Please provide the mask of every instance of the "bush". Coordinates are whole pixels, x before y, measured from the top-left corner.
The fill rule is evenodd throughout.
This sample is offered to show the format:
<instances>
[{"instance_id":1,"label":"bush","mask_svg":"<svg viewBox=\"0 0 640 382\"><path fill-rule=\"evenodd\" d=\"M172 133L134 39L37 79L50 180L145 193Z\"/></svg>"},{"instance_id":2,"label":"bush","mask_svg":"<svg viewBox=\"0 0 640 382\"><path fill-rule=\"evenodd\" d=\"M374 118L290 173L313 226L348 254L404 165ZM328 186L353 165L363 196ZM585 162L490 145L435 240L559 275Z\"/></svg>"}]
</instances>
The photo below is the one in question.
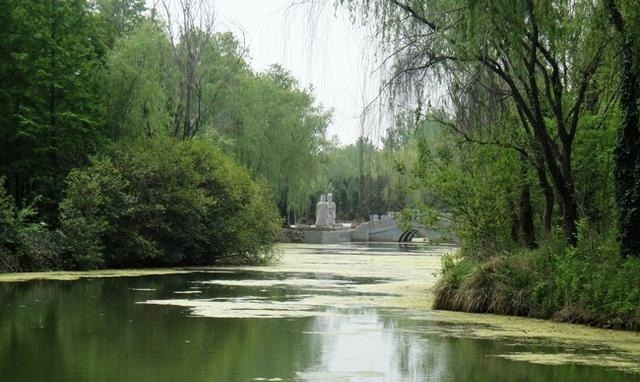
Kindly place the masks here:
<instances>
[{"instance_id":1,"label":"bush","mask_svg":"<svg viewBox=\"0 0 640 382\"><path fill-rule=\"evenodd\" d=\"M122 243L131 248L132 244L124 232L128 227L123 222L135 214L136 201L129 189L129 184L109 158L94 158L88 168L72 170L66 180L65 197L60 206L61 235L65 243L65 255L61 260L63 269L95 269L105 266L105 256L104 252L108 244ZM111 244L109 250L116 249Z\"/></svg>"},{"instance_id":2,"label":"bush","mask_svg":"<svg viewBox=\"0 0 640 382\"><path fill-rule=\"evenodd\" d=\"M25 271L37 269L46 269L53 266L55 257L57 256L56 237L46 229L46 225L38 221L35 208L28 206L21 209L16 206L12 197L8 195L4 187L0 187L0 272L8 272ZM0 184L4 184L4 179L0 177Z\"/></svg>"},{"instance_id":3,"label":"bush","mask_svg":"<svg viewBox=\"0 0 640 382\"><path fill-rule=\"evenodd\" d=\"M533 304L532 286L538 284L539 276L532 264L536 259L530 256L506 255L494 257L484 262L472 263L467 260L461 260L447 270L436 287L436 299L434 303L434 308L456 310L468 312L495 313L528 316L533 315L535 308Z\"/></svg>"},{"instance_id":4,"label":"bush","mask_svg":"<svg viewBox=\"0 0 640 382\"><path fill-rule=\"evenodd\" d=\"M68 240L67 265L74 268L103 267L205 265L221 261L248 262L255 263L267 260L280 226L279 218L274 207L270 205L263 186L252 181L247 171L208 143L200 140L178 141L167 138L154 138L115 148L110 158L95 158L89 167L72 172L67 179L66 196L61 205L61 232Z\"/></svg>"},{"instance_id":5,"label":"bush","mask_svg":"<svg viewBox=\"0 0 640 382\"><path fill-rule=\"evenodd\" d=\"M624 259L618 256L617 243L610 237L591 240L585 227L581 224L579 232L579 240L576 247L569 247L561 255L554 257L553 280L556 292L551 296L557 309L553 315L557 320L585 323L598 326L631 329L640 329L640 292L637 287L640 283L640 259L636 258Z\"/></svg>"},{"instance_id":6,"label":"bush","mask_svg":"<svg viewBox=\"0 0 640 382\"><path fill-rule=\"evenodd\" d=\"M552 238L536 251L524 251L497 256L482 262L473 262L464 257L455 259L446 256L443 261L443 275L436 286L434 308L472 312L505 314L555 319L561 321L587 324L604 327L640 330L640 293L637 287L640 283L640 258L621 259L617 254L617 246L612 237L591 237L585 223L580 223L578 244L574 247L559 245L562 241Z\"/></svg>"}]
</instances>

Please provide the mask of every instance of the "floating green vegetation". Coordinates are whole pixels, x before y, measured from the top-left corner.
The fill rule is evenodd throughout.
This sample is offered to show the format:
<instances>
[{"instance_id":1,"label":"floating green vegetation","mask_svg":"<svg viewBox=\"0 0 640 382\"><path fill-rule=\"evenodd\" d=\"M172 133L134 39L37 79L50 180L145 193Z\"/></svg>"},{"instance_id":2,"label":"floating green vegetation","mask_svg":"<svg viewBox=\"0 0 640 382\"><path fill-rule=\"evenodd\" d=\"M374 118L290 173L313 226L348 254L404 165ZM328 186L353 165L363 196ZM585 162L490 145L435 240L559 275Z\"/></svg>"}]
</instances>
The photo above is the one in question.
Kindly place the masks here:
<instances>
[{"instance_id":1,"label":"floating green vegetation","mask_svg":"<svg viewBox=\"0 0 640 382\"><path fill-rule=\"evenodd\" d=\"M605 329L600 329L579 325L527 318L486 314L478 314L442 311L430 311L414 312L408 319L426 322L446 323L446 325L433 326L429 325L426 329L416 329L425 334L453 337L495 340L502 340L512 345L547 346L561 346L564 350L560 353L533 353L517 352L499 355L499 357L512 360L543 364L575 364L599 366L618 369L627 372L640 373L640 363L636 360L640 359L640 333Z\"/></svg>"},{"instance_id":2,"label":"floating green vegetation","mask_svg":"<svg viewBox=\"0 0 640 382\"><path fill-rule=\"evenodd\" d=\"M123 277L194 272L233 275L236 280L209 280L193 283L191 287L174 291L174 298L160 299L156 298L138 302L144 304L183 307L196 317L290 319L310 317L341 316L356 309L381 309L417 324L409 329L426 335L502 340L509 344L520 345L562 346L561 354L515 352L496 355L499 357L516 361L551 364L567 363L602 366L632 372L640 372L635 360L640 359L640 334L518 317L439 311L431 310L431 289L435 283L435 276L440 268L440 250L419 255L394 253L353 251L344 246L329 246L330 250L317 251L318 245L281 245L282 258L279 263L262 267L218 267L193 269L129 270L85 272L64 272L0 275L0 281L23 281L35 279L73 280L85 277ZM194 297L207 288L233 288L246 291L245 296L208 299ZM355 376L332 374L318 380L351 380ZM144 288L139 288L139 297L147 296ZM299 377L311 379L318 375L312 373ZM270 299L271 292L277 294L277 299ZM305 334L323 334L319 332L310 331Z\"/></svg>"},{"instance_id":3,"label":"floating green vegetation","mask_svg":"<svg viewBox=\"0 0 640 382\"><path fill-rule=\"evenodd\" d=\"M8 273L0 274L0 282L21 282L35 280L77 280L83 278L125 277L135 277L157 275L179 274L188 273L192 271L181 269L123 269L121 270L104 270L88 271L40 272Z\"/></svg>"},{"instance_id":4,"label":"floating green vegetation","mask_svg":"<svg viewBox=\"0 0 640 382\"><path fill-rule=\"evenodd\" d=\"M554 365L561 365L570 364L596 366L612 368L628 372L640 373L640 364L637 359L629 358L622 355L594 354L558 353L542 353L520 352L505 354L496 356L514 361L519 361L537 364Z\"/></svg>"},{"instance_id":5,"label":"floating green vegetation","mask_svg":"<svg viewBox=\"0 0 640 382\"><path fill-rule=\"evenodd\" d=\"M236 280L210 280L198 282L198 284L209 284L225 286L254 287L303 287L310 287L319 288L323 287L330 288L334 288L354 283L352 281L331 279L313 279L299 278L291 277L293 278L279 279L264 279L254 280L250 279Z\"/></svg>"},{"instance_id":6,"label":"floating green vegetation","mask_svg":"<svg viewBox=\"0 0 640 382\"><path fill-rule=\"evenodd\" d=\"M214 318L296 318L322 316L337 315L335 314L317 310L314 305L300 301L274 301L264 297L254 296L247 296L243 297L207 299L182 299L150 300L138 303L140 304L163 305L184 307L190 309L190 313L195 316Z\"/></svg>"},{"instance_id":7,"label":"floating green vegetation","mask_svg":"<svg viewBox=\"0 0 640 382\"><path fill-rule=\"evenodd\" d=\"M303 381L316 381L339 382L360 381L376 379L377 380L383 380L385 376L384 372L374 371L310 371L306 372L297 372L296 374L297 378Z\"/></svg>"},{"instance_id":8,"label":"floating green vegetation","mask_svg":"<svg viewBox=\"0 0 640 382\"><path fill-rule=\"evenodd\" d=\"M322 248L322 252L317 251L318 246L302 245L283 245L281 263L264 268L247 267L242 269L261 270L265 272L306 272L310 269L319 274L326 273L341 277L363 277L386 278L388 282L350 285L350 295L316 295L306 298L301 303L317 307L330 307L335 309L365 307L401 309L403 316L416 320L452 324L448 326L438 325L434 335L488 339L503 339L509 342L517 341L550 345L562 345L565 349L564 355L541 353L536 362L555 360L559 362L603 366L636 373L639 367L633 360L640 359L640 333L592 328L587 326L560 323L543 320L485 314L473 314L431 310L432 295L431 290L435 284L436 276L440 269L440 255L455 249L445 247L417 256L413 252L406 255L390 254L376 250L359 253L339 245ZM523 353L503 356L515 360L534 360ZM432 329L416 329L425 333ZM332 380L341 380L336 375ZM585 356L584 351L592 352Z\"/></svg>"}]
</instances>

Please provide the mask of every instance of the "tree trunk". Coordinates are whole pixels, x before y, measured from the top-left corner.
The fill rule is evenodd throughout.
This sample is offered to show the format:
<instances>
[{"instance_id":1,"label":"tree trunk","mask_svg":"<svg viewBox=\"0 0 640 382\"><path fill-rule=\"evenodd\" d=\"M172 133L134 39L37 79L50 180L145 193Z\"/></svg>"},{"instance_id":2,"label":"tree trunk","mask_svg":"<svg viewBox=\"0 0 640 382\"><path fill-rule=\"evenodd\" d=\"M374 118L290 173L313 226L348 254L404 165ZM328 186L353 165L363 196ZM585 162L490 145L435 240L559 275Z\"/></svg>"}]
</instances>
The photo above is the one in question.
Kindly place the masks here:
<instances>
[{"instance_id":1,"label":"tree trunk","mask_svg":"<svg viewBox=\"0 0 640 382\"><path fill-rule=\"evenodd\" d=\"M530 186L526 184L522 186L520 202L520 216L522 239L523 244L529 249L533 249L537 248L537 244L535 236L533 213L531 202Z\"/></svg>"},{"instance_id":2,"label":"tree trunk","mask_svg":"<svg viewBox=\"0 0 640 382\"><path fill-rule=\"evenodd\" d=\"M514 198L509 197L509 208L511 211L510 232L511 240L515 243L520 242L520 237L521 221L520 216L518 213L518 209L514 200ZM508 190L508 193L511 194L511 190Z\"/></svg>"},{"instance_id":3,"label":"tree trunk","mask_svg":"<svg viewBox=\"0 0 640 382\"><path fill-rule=\"evenodd\" d=\"M539 181L540 186L544 195L545 201L545 206L543 218L543 227L544 233L547 237L551 233L553 212L555 203L555 197L553 189L549 183L544 168L544 163L540 166L536 166L536 169Z\"/></svg>"},{"instance_id":4,"label":"tree trunk","mask_svg":"<svg viewBox=\"0 0 640 382\"><path fill-rule=\"evenodd\" d=\"M359 201L358 212L361 218L366 221L371 212L368 207L368 191L366 181L364 165L364 146L365 142L363 137L360 137L358 144L358 175Z\"/></svg>"},{"instance_id":5,"label":"tree trunk","mask_svg":"<svg viewBox=\"0 0 640 382\"><path fill-rule=\"evenodd\" d=\"M613 0L606 0L606 5L610 20L621 39L620 72L621 78L621 93L620 102L623 114L621 125L618 127L616 145L614 152L614 170L615 192L619 215L620 241L620 255L625 258L633 256L640 256L640 185L638 181L640 177L638 166L640 157L640 117L638 107L640 96L639 90L640 82L634 70L634 49L626 28L622 15Z\"/></svg>"},{"instance_id":6,"label":"tree trunk","mask_svg":"<svg viewBox=\"0 0 640 382\"><path fill-rule=\"evenodd\" d=\"M558 159L554 152L553 148L554 143L550 138L546 132L546 127L543 122L537 128L536 134L542 146L545 161L562 210L562 225L566 242L570 245L577 245L577 221L578 215L576 195L573 181L571 163L571 142L563 142L564 153Z\"/></svg>"},{"instance_id":7,"label":"tree trunk","mask_svg":"<svg viewBox=\"0 0 640 382\"><path fill-rule=\"evenodd\" d=\"M566 195L561 197L564 201L563 200L562 217L563 229L567 243L573 246L577 245L577 220L578 216L577 203L575 199L575 193L573 193L568 196Z\"/></svg>"}]
</instances>

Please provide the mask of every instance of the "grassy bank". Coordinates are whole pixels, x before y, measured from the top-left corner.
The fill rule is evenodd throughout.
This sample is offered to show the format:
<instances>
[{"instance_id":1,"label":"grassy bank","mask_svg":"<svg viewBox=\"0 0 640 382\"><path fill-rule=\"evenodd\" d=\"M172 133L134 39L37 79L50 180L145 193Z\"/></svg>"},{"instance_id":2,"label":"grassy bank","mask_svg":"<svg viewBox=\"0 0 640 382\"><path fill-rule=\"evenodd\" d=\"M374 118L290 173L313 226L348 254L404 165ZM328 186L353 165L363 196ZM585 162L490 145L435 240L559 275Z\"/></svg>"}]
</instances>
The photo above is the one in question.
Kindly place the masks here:
<instances>
[{"instance_id":1,"label":"grassy bank","mask_svg":"<svg viewBox=\"0 0 640 382\"><path fill-rule=\"evenodd\" d=\"M565 322L577 323L606 328L640 330L640 259L635 258L625 259L618 257L616 245L610 241L600 242L581 237L576 247L565 247L556 240L550 240L537 250L498 254L486 260L473 260L463 252L444 257L441 277L435 288L434 309L451 310L482 313L491 313L550 319Z\"/></svg>"}]
</instances>

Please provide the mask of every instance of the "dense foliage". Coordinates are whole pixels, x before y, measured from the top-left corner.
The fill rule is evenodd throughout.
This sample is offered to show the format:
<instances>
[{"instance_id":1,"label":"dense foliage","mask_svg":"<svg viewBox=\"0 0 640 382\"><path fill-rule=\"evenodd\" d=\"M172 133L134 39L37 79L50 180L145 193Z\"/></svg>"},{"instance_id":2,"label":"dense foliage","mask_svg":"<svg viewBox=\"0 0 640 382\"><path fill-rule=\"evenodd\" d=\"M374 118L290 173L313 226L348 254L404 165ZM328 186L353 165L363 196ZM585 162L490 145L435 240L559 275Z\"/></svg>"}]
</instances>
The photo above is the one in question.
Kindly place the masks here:
<instances>
[{"instance_id":1,"label":"dense foliage","mask_svg":"<svg viewBox=\"0 0 640 382\"><path fill-rule=\"evenodd\" d=\"M249 261L254 262L268 258L270 248L280 227L279 219L262 186L253 182L246 171L205 141L197 140L177 142L168 138L150 141L146 139L116 150L108 157L95 157L89 167L72 171L67 178L65 197L61 203L60 232L66 244L63 260L66 268L78 268L189 265L211 264L221 260Z\"/></svg>"},{"instance_id":2,"label":"dense foliage","mask_svg":"<svg viewBox=\"0 0 640 382\"><path fill-rule=\"evenodd\" d=\"M324 137L331 113L316 103L311 88L305 88L280 65L259 74L250 68L247 48L231 33L217 32L205 0L183 1L173 15L170 8L147 10L142 0L7 0L0 19L0 270L213 264L218 261L263 262L280 223L311 222L319 193L334 192L340 220L365 220L371 214L404 209L403 216L436 225L444 215L462 244L458 257L446 257L436 307L556 318L608 326L638 328L640 309L638 278L640 251L640 11L632 0L533 0L469 2L462 0L337 0L357 18L372 26L381 46L382 94L396 121L380 144L365 137L343 148Z\"/></svg>"},{"instance_id":3,"label":"dense foliage","mask_svg":"<svg viewBox=\"0 0 640 382\"><path fill-rule=\"evenodd\" d=\"M331 114L316 103L311 89L302 88L284 68L275 66L263 73L255 73L248 64L248 51L231 32L218 32L205 0L182 1L180 7L147 9L143 0L90 0L4 1L0 21L0 159L0 215L0 270L9 271L36 269L190 265L227 261L262 262L275 238L275 232L291 211L306 211L311 191L304 181L320 174L319 158L326 144L323 136Z\"/></svg>"},{"instance_id":4,"label":"dense foliage","mask_svg":"<svg viewBox=\"0 0 640 382\"><path fill-rule=\"evenodd\" d=\"M406 109L411 103L418 118L416 133L418 160L413 168L419 187L436 201L427 207L451 213L454 229L461 241L460 255L446 259L435 305L439 308L548 317L599 325L638 329L640 310L638 278L640 205L638 153L640 134L638 91L640 33L637 3L625 0L579 1L545 0L467 2L454 0L407 1L403 0L377 1L343 0L335 3L348 8L354 17L372 26L380 40L384 81L382 89L391 110Z\"/></svg>"},{"instance_id":5,"label":"dense foliage","mask_svg":"<svg viewBox=\"0 0 640 382\"><path fill-rule=\"evenodd\" d=\"M610 328L640 330L640 297L637 286L640 281L640 261L635 258L625 260L616 255L617 245L600 238L589 237L584 225L580 230L577 247L565 247L560 237L545 242L539 249L532 251L516 251L493 257L483 261L467 256L449 256L444 259L442 276L436 288L435 308L465 311L514 315L542 318L551 318L562 321L587 324Z\"/></svg>"},{"instance_id":6,"label":"dense foliage","mask_svg":"<svg viewBox=\"0 0 640 382\"><path fill-rule=\"evenodd\" d=\"M10 271L16 271L49 267L53 262L57 254L56 249L56 234L48 231L44 223L34 222L37 213L32 206L21 208L17 207L14 200L4 189L0 188L0 269Z\"/></svg>"}]
</instances>

